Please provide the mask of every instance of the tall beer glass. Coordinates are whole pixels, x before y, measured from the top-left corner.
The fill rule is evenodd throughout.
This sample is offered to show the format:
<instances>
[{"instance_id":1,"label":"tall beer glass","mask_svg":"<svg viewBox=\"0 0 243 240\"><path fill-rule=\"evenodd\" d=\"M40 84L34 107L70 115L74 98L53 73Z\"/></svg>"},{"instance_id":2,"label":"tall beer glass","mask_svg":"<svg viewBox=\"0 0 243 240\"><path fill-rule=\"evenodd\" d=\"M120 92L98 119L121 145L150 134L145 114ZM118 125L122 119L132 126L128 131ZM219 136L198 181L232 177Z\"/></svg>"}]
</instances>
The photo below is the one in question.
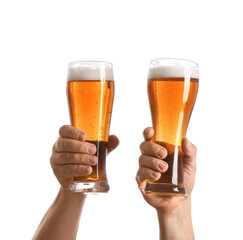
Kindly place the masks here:
<instances>
[{"instance_id":1,"label":"tall beer glass","mask_svg":"<svg viewBox=\"0 0 243 240\"><path fill-rule=\"evenodd\" d=\"M71 186L71 191L76 192L82 192L86 194L91 193L103 193L109 191L109 186L106 174L106 164L107 146L113 102L114 94L114 84L112 64L107 62L88 61L69 62L68 69L67 94L70 116L72 126L81 129L86 132L87 136L86 142L87 141L96 145L97 150L96 155L98 157L98 161L97 165L93 167L92 173L88 177L80 176L73 176L73 182Z\"/></svg>"},{"instance_id":2,"label":"tall beer glass","mask_svg":"<svg viewBox=\"0 0 243 240\"><path fill-rule=\"evenodd\" d=\"M185 138L189 121L194 105L198 91L199 77L199 72L198 65L194 62L181 59L153 59L151 63L148 75L148 93L152 119L153 126L155 131L152 141L166 148L168 153L167 157L164 159L168 164L169 168L166 172L161 174L161 178L157 181L154 182L148 181L145 188L145 192L148 193L161 195L186 194L183 177L183 154L181 148L182 139Z\"/></svg>"}]
</instances>

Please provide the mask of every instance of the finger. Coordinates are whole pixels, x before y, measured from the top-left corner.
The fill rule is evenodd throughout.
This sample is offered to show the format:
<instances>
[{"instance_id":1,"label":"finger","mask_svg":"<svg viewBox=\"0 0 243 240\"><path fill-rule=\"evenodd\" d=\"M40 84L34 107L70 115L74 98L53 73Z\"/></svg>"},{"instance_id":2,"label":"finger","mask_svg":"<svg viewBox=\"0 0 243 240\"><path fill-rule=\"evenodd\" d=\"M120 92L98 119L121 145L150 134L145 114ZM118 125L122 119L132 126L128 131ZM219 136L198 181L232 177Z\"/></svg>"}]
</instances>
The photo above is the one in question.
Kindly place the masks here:
<instances>
[{"instance_id":1,"label":"finger","mask_svg":"<svg viewBox=\"0 0 243 240\"><path fill-rule=\"evenodd\" d=\"M147 182L147 180L153 181L157 181L161 176L161 173L154 171L153 170L148 168L140 167L137 173L136 179L138 184L139 189L144 189Z\"/></svg>"},{"instance_id":2,"label":"finger","mask_svg":"<svg viewBox=\"0 0 243 240\"><path fill-rule=\"evenodd\" d=\"M95 154L96 152L96 146L93 144L86 142L82 142L80 141L67 138L59 138L56 142L54 146L54 150L57 152L72 152L88 154Z\"/></svg>"},{"instance_id":3,"label":"finger","mask_svg":"<svg viewBox=\"0 0 243 240\"><path fill-rule=\"evenodd\" d=\"M85 132L84 131L69 125L66 125L62 126L59 130L59 134L61 138L69 138L78 140L85 141L85 140L87 136Z\"/></svg>"},{"instance_id":4,"label":"finger","mask_svg":"<svg viewBox=\"0 0 243 240\"><path fill-rule=\"evenodd\" d=\"M196 158L197 148L186 138L185 137L182 141L182 150L184 155L183 158L184 162L190 165L192 166L190 167L196 167Z\"/></svg>"},{"instance_id":5,"label":"finger","mask_svg":"<svg viewBox=\"0 0 243 240\"><path fill-rule=\"evenodd\" d=\"M168 164L164 161L157 158L152 157L147 155L141 155L139 159L139 166L142 167L149 168L153 170L161 173L167 171L168 167Z\"/></svg>"},{"instance_id":6,"label":"finger","mask_svg":"<svg viewBox=\"0 0 243 240\"><path fill-rule=\"evenodd\" d=\"M72 165L68 164L70 165L56 165L52 166L54 171L55 175L65 177L85 176L90 175L92 172L92 168L91 166L79 165Z\"/></svg>"},{"instance_id":7,"label":"finger","mask_svg":"<svg viewBox=\"0 0 243 240\"><path fill-rule=\"evenodd\" d=\"M144 138L146 141L151 140L154 134L154 129L151 127L149 127L145 129L143 133Z\"/></svg>"},{"instance_id":8,"label":"finger","mask_svg":"<svg viewBox=\"0 0 243 240\"><path fill-rule=\"evenodd\" d=\"M115 149L116 149L119 144L119 138L118 140L117 136L113 135L111 135L110 134L109 139L107 144L108 154Z\"/></svg>"},{"instance_id":9,"label":"finger","mask_svg":"<svg viewBox=\"0 0 243 240\"><path fill-rule=\"evenodd\" d=\"M167 155L167 150L163 147L158 144L151 142L147 141L143 141L145 142L142 142L140 146L141 152L143 154L152 156L157 158L164 159Z\"/></svg>"},{"instance_id":10,"label":"finger","mask_svg":"<svg viewBox=\"0 0 243 240\"><path fill-rule=\"evenodd\" d=\"M86 165L92 165L92 166L97 164L98 159L96 156L92 155L75 153L67 152L62 152L60 153L56 153L51 159L51 163L59 165L73 164Z\"/></svg>"}]
</instances>

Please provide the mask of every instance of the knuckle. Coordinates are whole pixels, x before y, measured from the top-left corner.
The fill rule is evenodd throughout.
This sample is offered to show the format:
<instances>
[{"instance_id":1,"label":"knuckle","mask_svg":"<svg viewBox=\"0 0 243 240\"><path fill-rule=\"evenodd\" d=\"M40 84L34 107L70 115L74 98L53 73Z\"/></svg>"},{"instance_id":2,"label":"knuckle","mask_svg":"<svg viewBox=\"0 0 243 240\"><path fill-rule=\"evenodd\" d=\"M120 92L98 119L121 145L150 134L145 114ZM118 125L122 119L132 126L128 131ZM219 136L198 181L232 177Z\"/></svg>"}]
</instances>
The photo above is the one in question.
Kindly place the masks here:
<instances>
[{"instance_id":1,"label":"knuckle","mask_svg":"<svg viewBox=\"0 0 243 240\"><path fill-rule=\"evenodd\" d=\"M72 131L72 135L74 139L78 139L79 131L77 128L74 128Z\"/></svg>"},{"instance_id":2,"label":"knuckle","mask_svg":"<svg viewBox=\"0 0 243 240\"><path fill-rule=\"evenodd\" d=\"M158 160L155 158L153 158L150 160L152 167L156 167L158 163Z\"/></svg>"},{"instance_id":3,"label":"knuckle","mask_svg":"<svg viewBox=\"0 0 243 240\"><path fill-rule=\"evenodd\" d=\"M57 149L57 151L60 147L60 138L58 138L55 144L55 149Z\"/></svg>"},{"instance_id":4,"label":"knuckle","mask_svg":"<svg viewBox=\"0 0 243 240\"><path fill-rule=\"evenodd\" d=\"M81 175L87 175L91 173L91 167L87 166L79 165L81 166L78 166L77 172Z\"/></svg>"},{"instance_id":5,"label":"knuckle","mask_svg":"<svg viewBox=\"0 0 243 240\"><path fill-rule=\"evenodd\" d=\"M56 150L56 143L55 143L52 148L52 152L53 154Z\"/></svg>"},{"instance_id":6,"label":"knuckle","mask_svg":"<svg viewBox=\"0 0 243 240\"><path fill-rule=\"evenodd\" d=\"M147 176L146 172L147 172L146 168L142 167L140 167L137 173L137 174L139 177L139 179L143 178L144 179L148 178L145 176Z\"/></svg>"},{"instance_id":7,"label":"knuckle","mask_svg":"<svg viewBox=\"0 0 243 240\"><path fill-rule=\"evenodd\" d=\"M85 164L83 163L88 162L90 156L89 155L81 154L74 154L73 157L73 161L76 163L81 164Z\"/></svg>"},{"instance_id":8,"label":"knuckle","mask_svg":"<svg viewBox=\"0 0 243 240\"><path fill-rule=\"evenodd\" d=\"M142 173L141 172L141 168L139 168L136 175L136 180L141 180Z\"/></svg>"},{"instance_id":9,"label":"knuckle","mask_svg":"<svg viewBox=\"0 0 243 240\"><path fill-rule=\"evenodd\" d=\"M144 146L145 142L142 142L140 145L140 149L143 154L144 151Z\"/></svg>"},{"instance_id":10,"label":"knuckle","mask_svg":"<svg viewBox=\"0 0 243 240\"><path fill-rule=\"evenodd\" d=\"M79 148L79 152L84 153L88 153L89 151L89 147L92 146L92 145L85 142L78 142L79 146L78 150Z\"/></svg>"},{"instance_id":11,"label":"knuckle","mask_svg":"<svg viewBox=\"0 0 243 240\"><path fill-rule=\"evenodd\" d=\"M156 154L159 150L160 148L161 150L161 146L157 144L151 144L150 147L152 153Z\"/></svg>"},{"instance_id":12,"label":"knuckle","mask_svg":"<svg viewBox=\"0 0 243 240\"><path fill-rule=\"evenodd\" d=\"M139 184L141 180L140 181L140 177L138 173L138 171L135 177L135 181L136 179L137 184Z\"/></svg>"},{"instance_id":13,"label":"knuckle","mask_svg":"<svg viewBox=\"0 0 243 240\"><path fill-rule=\"evenodd\" d=\"M50 158L50 165L53 166L54 161L53 156L53 154Z\"/></svg>"},{"instance_id":14,"label":"knuckle","mask_svg":"<svg viewBox=\"0 0 243 240\"><path fill-rule=\"evenodd\" d=\"M51 163L51 166L53 171L55 175L57 174L58 170L57 166L55 164Z\"/></svg>"},{"instance_id":15,"label":"knuckle","mask_svg":"<svg viewBox=\"0 0 243 240\"><path fill-rule=\"evenodd\" d=\"M140 155L139 160L139 166L141 166L143 162L143 155Z\"/></svg>"},{"instance_id":16,"label":"knuckle","mask_svg":"<svg viewBox=\"0 0 243 240\"><path fill-rule=\"evenodd\" d=\"M52 152L56 152L58 149L58 144L60 143L58 143L60 139L60 136L56 141L54 145L53 146L52 150L54 151Z\"/></svg>"},{"instance_id":17,"label":"knuckle","mask_svg":"<svg viewBox=\"0 0 243 240\"><path fill-rule=\"evenodd\" d=\"M150 148L150 152L152 156L156 158L160 158L163 157L164 153L161 155L159 155L160 149L160 147L158 146L152 145Z\"/></svg>"},{"instance_id":18,"label":"knuckle","mask_svg":"<svg viewBox=\"0 0 243 240\"><path fill-rule=\"evenodd\" d=\"M65 149L66 145L66 140L62 138L59 138L57 142L57 148L60 149Z\"/></svg>"},{"instance_id":19,"label":"knuckle","mask_svg":"<svg viewBox=\"0 0 243 240\"><path fill-rule=\"evenodd\" d=\"M58 153L54 154L53 153L51 157L50 158L50 164L53 166L58 165L59 160L60 156L60 154Z\"/></svg>"},{"instance_id":20,"label":"knuckle","mask_svg":"<svg viewBox=\"0 0 243 240\"><path fill-rule=\"evenodd\" d=\"M156 172L151 170L150 175L150 179L153 181L157 180L159 178L160 174Z\"/></svg>"},{"instance_id":21,"label":"knuckle","mask_svg":"<svg viewBox=\"0 0 243 240\"><path fill-rule=\"evenodd\" d=\"M82 165L77 167L77 171L81 174L84 174L85 170L85 169Z\"/></svg>"},{"instance_id":22,"label":"knuckle","mask_svg":"<svg viewBox=\"0 0 243 240\"><path fill-rule=\"evenodd\" d=\"M56 153L53 153L50 158L50 163L51 165L55 165L57 161L58 155L60 154Z\"/></svg>"},{"instance_id":23,"label":"knuckle","mask_svg":"<svg viewBox=\"0 0 243 240\"><path fill-rule=\"evenodd\" d=\"M68 125L62 125L64 126L60 127L59 131L59 135L62 136L64 131L65 131L65 130L67 126Z\"/></svg>"},{"instance_id":24,"label":"knuckle","mask_svg":"<svg viewBox=\"0 0 243 240\"><path fill-rule=\"evenodd\" d=\"M87 154L83 155L83 154L79 156L79 160L82 161L82 162L87 164L90 165L90 160L89 162L90 155L85 155ZM98 162L98 157L97 159L97 164Z\"/></svg>"}]
</instances>

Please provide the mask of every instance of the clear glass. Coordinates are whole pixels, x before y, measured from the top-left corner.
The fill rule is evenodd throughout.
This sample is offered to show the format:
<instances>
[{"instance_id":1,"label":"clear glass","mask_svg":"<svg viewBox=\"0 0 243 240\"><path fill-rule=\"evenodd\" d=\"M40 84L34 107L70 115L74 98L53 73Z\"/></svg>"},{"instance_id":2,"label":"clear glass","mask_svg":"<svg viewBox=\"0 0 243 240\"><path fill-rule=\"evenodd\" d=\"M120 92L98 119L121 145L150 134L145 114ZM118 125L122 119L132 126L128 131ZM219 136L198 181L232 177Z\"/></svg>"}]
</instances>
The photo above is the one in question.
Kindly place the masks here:
<instances>
[{"instance_id":1,"label":"clear glass","mask_svg":"<svg viewBox=\"0 0 243 240\"><path fill-rule=\"evenodd\" d=\"M98 157L98 161L97 165L93 167L92 173L88 176L74 176L70 191L74 192L83 192L84 194L97 193L104 193L109 191L109 186L106 173L107 142L108 142L111 117L113 104L114 92L114 81L112 64L107 62L91 61L79 61L69 63L68 68L67 93L71 125L86 132L87 136L86 142L87 141L96 145L97 151L95 155Z\"/></svg>"},{"instance_id":2,"label":"clear glass","mask_svg":"<svg viewBox=\"0 0 243 240\"><path fill-rule=\"evenodd\" d=\"M198 90L199 78L199 71L197 63L188 60L180 59L155 59L151 61L148 76L148 94L150 106L153 128L154 126L155 133L152 141L166 148L168 153L167 157L163 160L168 163L169 168L166 172L161 174L161 178L157 181L148 181L145 188L146 193L162 195L186 194L183 173L183 153L181 149L181 145L182 139L186 137L187 128L195 102Z\"/></svg>"}]
</instances>

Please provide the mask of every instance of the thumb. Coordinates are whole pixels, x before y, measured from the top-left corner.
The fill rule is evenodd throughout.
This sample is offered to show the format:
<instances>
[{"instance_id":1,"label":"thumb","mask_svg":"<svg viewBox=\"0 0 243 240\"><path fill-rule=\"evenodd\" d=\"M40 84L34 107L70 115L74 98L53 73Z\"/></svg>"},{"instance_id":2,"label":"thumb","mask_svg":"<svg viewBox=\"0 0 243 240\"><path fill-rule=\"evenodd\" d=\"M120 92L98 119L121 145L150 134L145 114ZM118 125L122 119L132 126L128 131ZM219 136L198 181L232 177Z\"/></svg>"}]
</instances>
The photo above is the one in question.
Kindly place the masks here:
<instances>
[{"instance_id":1,"label":"thumb","mask_svg":"<svg viewBox=\"0 0 243 240\"><path fill-rule=\"evenodd\" d=\"M154 135L154 131L153 127L148 127L144 130L143 134L145 142L146 141L150 141Z\"/></svg>"},{"instance_id":2,"label":"thumb","mask_svg":"<svg viewBox=\"0 0 243 240\"><path fill-rule=\"evenodd\" d=\"M117 136L113 135L111 135L110 134L109 139L107 144L108 154L115 149L116 149L116 148L119 144L119 140Z\"/></svg>"},{"instance_id":3,"label":"thumb","mask_svg":"<svg viewBox=\"0 0 243 240\"><path fill-rule=\"evenodd\" d=\"M184 156L183 155L183 160L184 164L185 164L193 170L196 171L196 156L197 150L196 146L195 146L186 138L185 137L182 141L182 149Z\"/></svg>"}]
</instances>

